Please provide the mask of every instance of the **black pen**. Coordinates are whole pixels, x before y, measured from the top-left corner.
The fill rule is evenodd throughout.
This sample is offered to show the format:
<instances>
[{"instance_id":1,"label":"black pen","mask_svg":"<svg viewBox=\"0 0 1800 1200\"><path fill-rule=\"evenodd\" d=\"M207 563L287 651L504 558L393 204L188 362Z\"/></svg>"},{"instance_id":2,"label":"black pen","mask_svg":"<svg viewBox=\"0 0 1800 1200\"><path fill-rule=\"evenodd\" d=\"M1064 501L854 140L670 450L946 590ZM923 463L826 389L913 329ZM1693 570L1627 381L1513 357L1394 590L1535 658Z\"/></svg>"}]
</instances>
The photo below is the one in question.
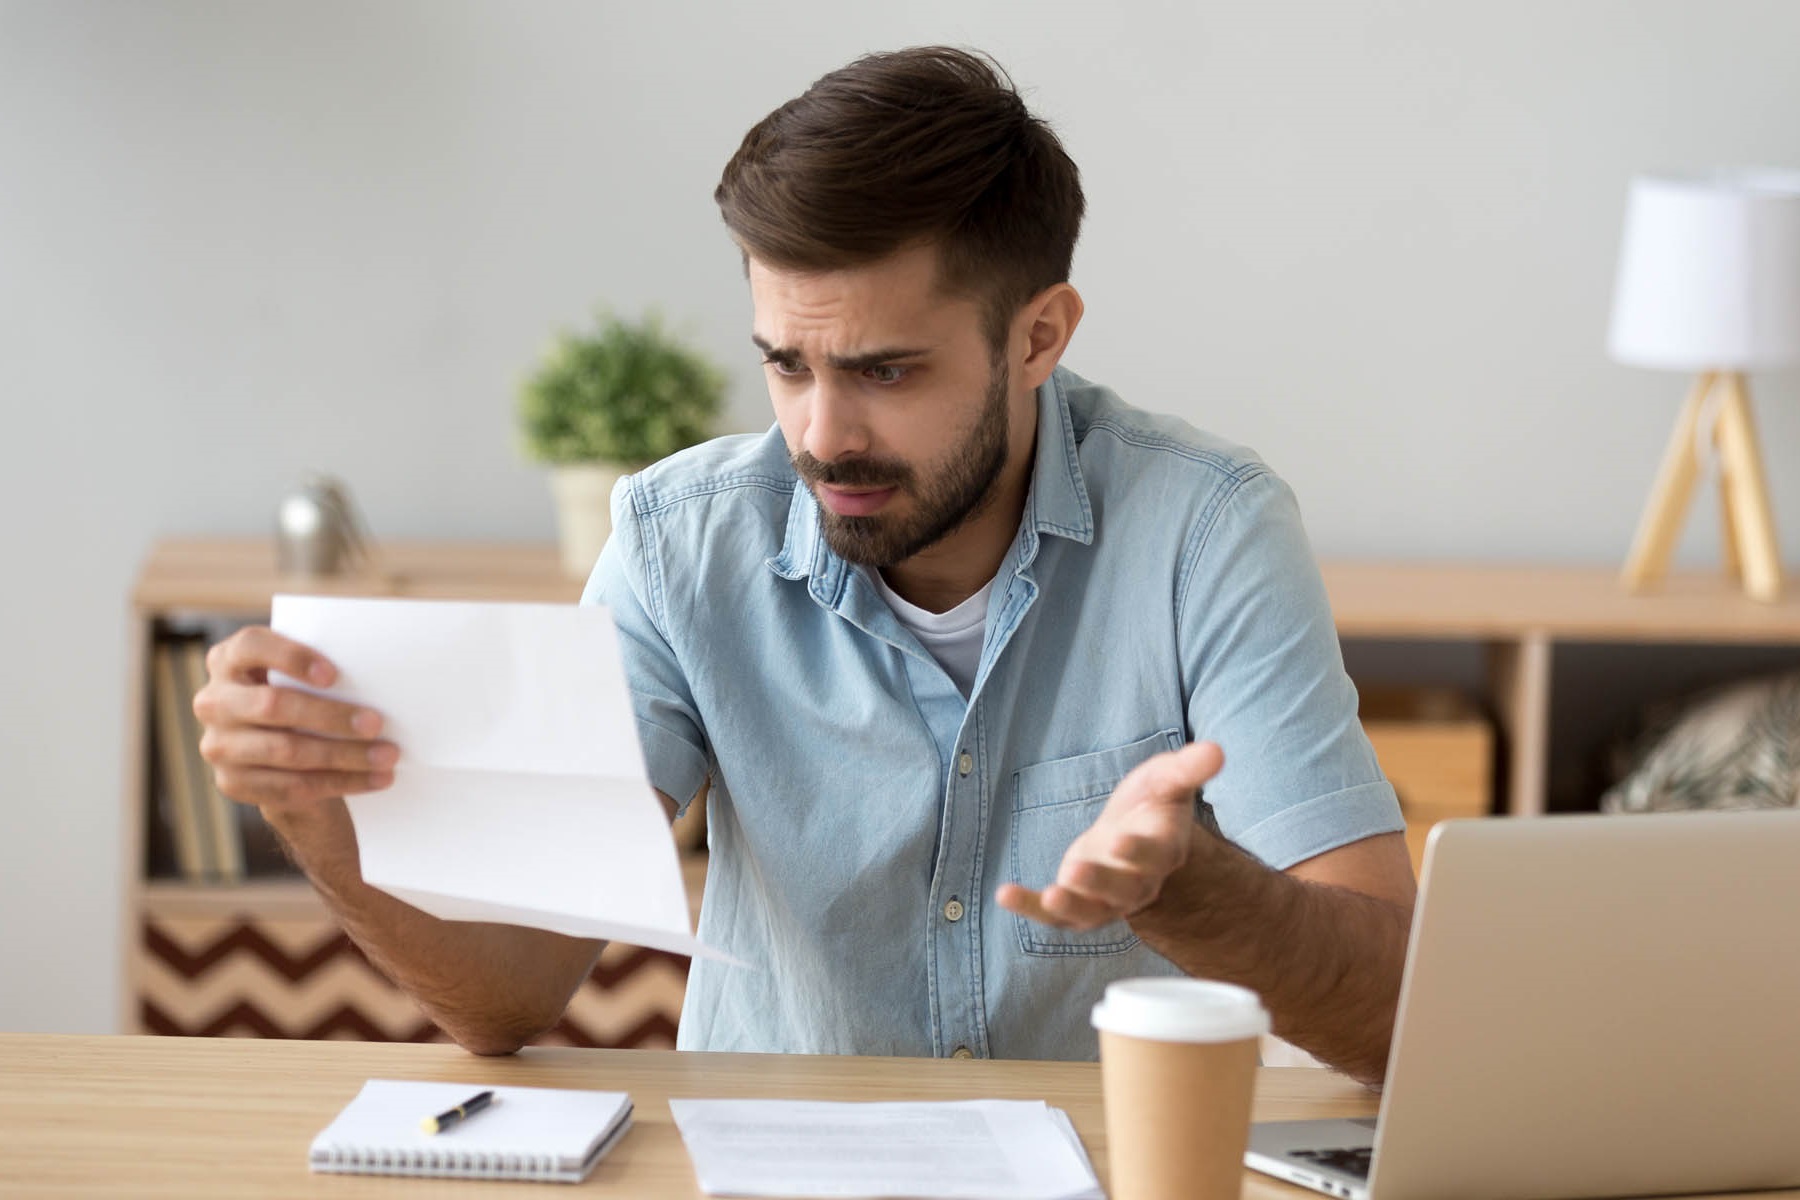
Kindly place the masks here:
<instances>
[{"instance_id":1,"label":"black pen","mask_svg":"<svg viewBox=\"0 0 1800 1200\"><path fill-rule=\"evenodd\" d=\"M494 1094L491 1089L479 1093L459 1105L433 1117L424 1118L421 1122L421 1127L424 1132L430 1134L437 1134L465 1120L488 1107L493 1100Z\"/></svg>"}]
</instances>

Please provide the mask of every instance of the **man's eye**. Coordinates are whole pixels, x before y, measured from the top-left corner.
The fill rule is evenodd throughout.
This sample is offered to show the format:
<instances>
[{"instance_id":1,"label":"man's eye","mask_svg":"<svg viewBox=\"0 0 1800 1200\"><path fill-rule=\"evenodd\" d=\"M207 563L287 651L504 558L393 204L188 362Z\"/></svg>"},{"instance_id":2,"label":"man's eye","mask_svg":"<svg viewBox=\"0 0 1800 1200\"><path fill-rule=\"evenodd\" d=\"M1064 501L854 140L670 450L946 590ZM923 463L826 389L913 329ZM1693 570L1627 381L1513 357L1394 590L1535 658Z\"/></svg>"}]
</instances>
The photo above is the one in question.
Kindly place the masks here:
<instances>
[{"instance_id":1,"label":"man's eye","mask_svg":"<svg viewBox=\"0 0 1800 1200\"><path fill-rule=\"evenodd\" d=\"M908 369L900 365L884 364L868 368L865 373L874 382L885 385L897 383L904 378Z\"/></svg>"},{"instance_id":2,"label":"man's eye","mask_svg":"<svg viewBox=\"0 0 1800 1200\"><path fill-rule=\"evenodd\" d=\"M777 374L783 376L797 376L805 372L804 366L792 360L769 358L763 360L765 365L772 366Z\"/></svg>"}]
</instances>

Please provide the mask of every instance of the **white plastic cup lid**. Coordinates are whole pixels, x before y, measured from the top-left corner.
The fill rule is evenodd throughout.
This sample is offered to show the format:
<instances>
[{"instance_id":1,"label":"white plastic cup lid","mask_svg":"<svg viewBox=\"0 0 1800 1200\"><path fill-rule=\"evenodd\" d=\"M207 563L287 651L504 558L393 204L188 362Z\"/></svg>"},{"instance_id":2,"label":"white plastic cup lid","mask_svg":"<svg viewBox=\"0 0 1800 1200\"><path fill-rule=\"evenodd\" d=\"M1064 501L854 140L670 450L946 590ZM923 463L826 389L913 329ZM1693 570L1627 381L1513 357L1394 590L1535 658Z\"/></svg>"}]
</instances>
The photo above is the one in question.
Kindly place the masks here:
<instances>
[{"instance_id":1,"label":"white plastic cup lid","mask_svg":"<svg viewBox=\"0 0 1800 1200\"><path fill-rule=\"evenodd\" d=\"M1181 978L1136 978L1109 983L1103 998L1092 1010L1092 1024L1098 1029L1124 1035L1162 1041L1206 1043L1236 1041L1260 1036L1271 1031L1271 1020L1258 995L1248 988L1216 981Z\"/></svg>"}]
</instances>

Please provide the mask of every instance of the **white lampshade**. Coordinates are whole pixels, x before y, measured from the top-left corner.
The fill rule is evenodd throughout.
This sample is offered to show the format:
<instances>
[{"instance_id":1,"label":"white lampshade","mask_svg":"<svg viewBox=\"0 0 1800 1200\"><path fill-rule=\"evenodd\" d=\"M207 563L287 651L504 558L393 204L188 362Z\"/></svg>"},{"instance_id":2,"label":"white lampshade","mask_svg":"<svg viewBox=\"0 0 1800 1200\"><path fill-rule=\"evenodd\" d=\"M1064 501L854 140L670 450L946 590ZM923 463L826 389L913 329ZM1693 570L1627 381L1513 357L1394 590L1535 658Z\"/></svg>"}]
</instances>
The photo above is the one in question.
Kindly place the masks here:
<instances>
[{"instance_id":1,"label":"white lampshade","mask_svg":"<svg viewBox=\"0 0 1800 1200\"><path fill-rule=\"evenodd\" d=\"M1632 180L1607 345L1612 358L1627 364L1693 371L1749 371L1800 363L1800 171L1744 170L1685 175L1645 175Z\"/></svg>"}]
</instances>

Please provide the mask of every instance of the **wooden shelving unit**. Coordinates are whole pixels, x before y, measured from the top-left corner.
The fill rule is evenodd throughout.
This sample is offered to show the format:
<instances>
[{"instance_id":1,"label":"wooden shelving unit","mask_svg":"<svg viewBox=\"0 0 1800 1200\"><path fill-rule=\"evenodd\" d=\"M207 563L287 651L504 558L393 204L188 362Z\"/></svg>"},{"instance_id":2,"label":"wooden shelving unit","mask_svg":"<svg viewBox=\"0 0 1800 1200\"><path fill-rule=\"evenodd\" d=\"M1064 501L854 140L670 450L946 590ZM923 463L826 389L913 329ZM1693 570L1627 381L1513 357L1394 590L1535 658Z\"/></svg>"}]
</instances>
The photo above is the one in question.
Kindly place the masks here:
<instances>
[{"instance_id":1,"label":"wooden shelving unit","mask_svg":"<svg viewBox=\"0 0 1800 1200\"><path fill-rule=\"evenodd\" d=\"M120 999L120 1026L123 1031L419 1040L435 1034L414 1005L373 970L337 928L311 886L298 877L253 878L227 886L147 877L147 835L153 812L150 661L159 630L191 622L266 621L272 596L280 592L562 603L577 601L583 584L562 574L554 546L451 543L384 543L373 570L330 580L289 580L279 575L271 542L260 538L161 541L145 560L131 598L123 821L124 985ZM685 985L686 960L672 954L610 945L549 1044L671 1046ZM704 875L704 855L684 858L690 901L697 908Z\"/></svg>"},{"instance_id":2,"label":"wooden shelving unit","mask_svg":"<svg viewBox=\"0 0 1800 1200\"><path fill-rule=\"evenodd\" d=\"M217 887L146 877L146 833L152 809L150 661L157 630L188 620L265 620L272 595L285 590L316 593L568 603L578 599L582 583L562 574L553 545L386 542L374 571L322 582L282 579L270 543L262 539L197 539L158 542L143 565L131 598L123 811L125 968L120 1025L129 1032L160 1028L191 1032L296 1032L322 1036L426 1036L408 1002L371 971L337 933L310 887L296 879L258 879ZM1611 569L1328 562L1323 573L1344 641L1460 643L1479 648L1485 673L1478 705L1493 715L1504 757L1495 775L1505 783L1499 808L1517 816L1545 812L1552 727L1550 701L1557 646L1566 643L1800 645L1800 600L1756 604L1721 576L1677 575L1652 595L1627 595ZM570 1014L607 1032L569 1032L565 1040L660 1045L671 1038L685 982L685 960L648 951L612 946ZM1425 762L1422 777L1470 781L1467 753L1487 761L1486 723L1480 719L1446 727L1446 744L1466 756L1450 770ZM329 972L341 976L350 1016L330 1007ZM705 859L689 860L690 899L697 906ZM309 1009L305 1019L284 1020L282 1006ZM258 1010L232 1024L233 1003ZM260 999L239 997L232 986L260 991ZM1384 743L1371 720L1371 734L1388 765ZM618 1016L622 1005L645 1017Z\"/></svg>"},{"instance_id":3,"label":"wooden shelving unit","mask_svg":"<svg viewBox=\"0 0 1800 1200\"><path fill-rule=\"evenodd\" d=\"M1506 747L1504 809L1513 815L1537 815L1546 811L1552 731L1551 686L1557 645L1607 643L1642 645L1800 645L1800 599L1790 595L1770 604L1750 600L1724 574L1672 574L1656 591L1639 595L1626 592L1611 568L1327 562L1322 569L1341 638L1476 643L1484 649L1488 701Z\"/></svg>"}]
</instances>

